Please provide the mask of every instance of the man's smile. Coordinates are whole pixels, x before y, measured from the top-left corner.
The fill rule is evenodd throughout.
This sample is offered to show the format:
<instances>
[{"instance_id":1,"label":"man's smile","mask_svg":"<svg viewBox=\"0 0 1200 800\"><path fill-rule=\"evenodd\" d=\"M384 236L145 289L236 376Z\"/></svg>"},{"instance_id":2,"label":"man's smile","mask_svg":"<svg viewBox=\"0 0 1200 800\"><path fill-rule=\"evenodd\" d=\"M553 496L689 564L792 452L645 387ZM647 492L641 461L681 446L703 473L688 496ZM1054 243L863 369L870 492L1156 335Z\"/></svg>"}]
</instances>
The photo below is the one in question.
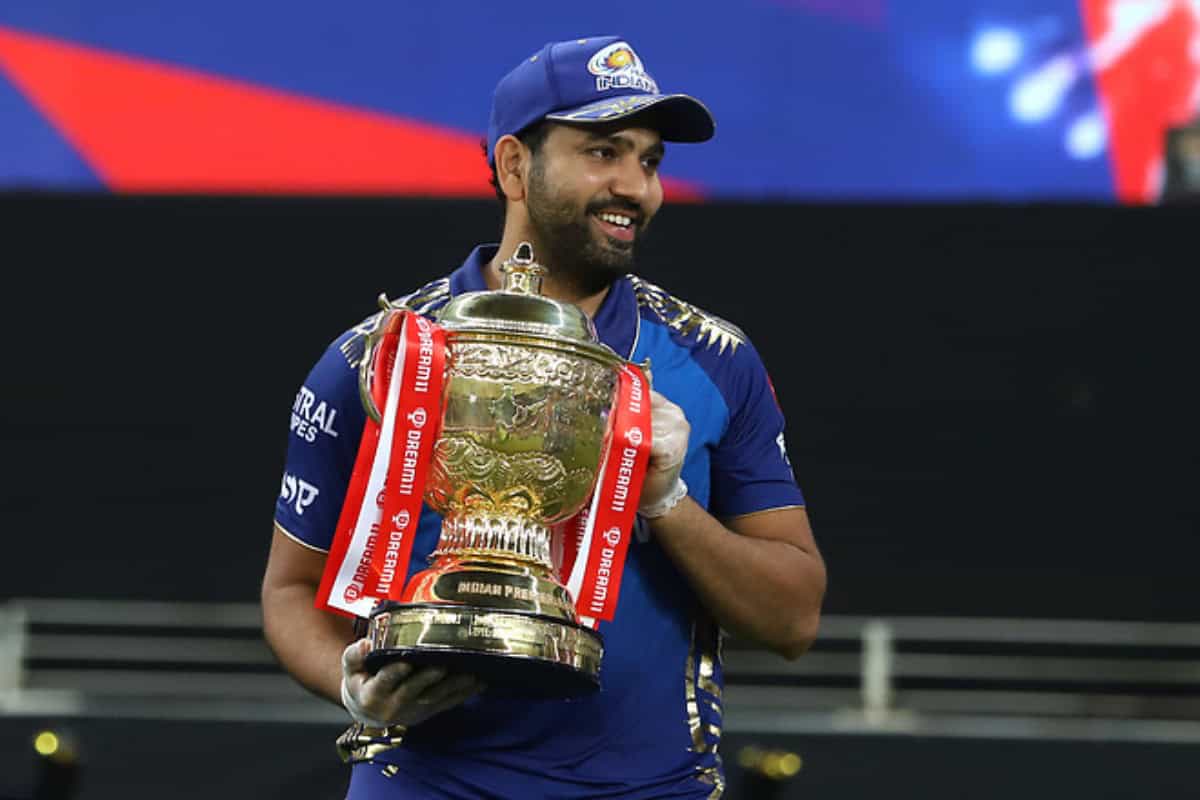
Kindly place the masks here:
<instances>
[{"instance_id":1,"label":"man's smile","mask_svg":"<svg viewBox=\"0 0 1200 800\"><path fill-rule=\"evenodd\" d=\"M627 214L609 211L603 211L591 215L603 232L613 238L623 242L633 242L637 228L637 223L635 218Z\"/></svg>"}]
</instances>

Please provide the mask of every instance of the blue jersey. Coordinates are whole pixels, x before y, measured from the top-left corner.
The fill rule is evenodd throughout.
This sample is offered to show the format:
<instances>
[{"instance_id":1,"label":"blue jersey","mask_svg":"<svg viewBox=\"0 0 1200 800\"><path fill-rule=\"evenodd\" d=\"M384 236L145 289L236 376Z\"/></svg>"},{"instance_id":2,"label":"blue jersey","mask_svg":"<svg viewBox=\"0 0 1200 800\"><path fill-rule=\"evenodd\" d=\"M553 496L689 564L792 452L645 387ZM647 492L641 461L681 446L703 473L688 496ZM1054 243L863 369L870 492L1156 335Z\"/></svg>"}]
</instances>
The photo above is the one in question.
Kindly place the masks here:
<instances>
[{"instance_id":1,"label":"blue jersey","mask_svg":"<svg viewBox=\"0 0 1200 800\"><path fill-rule=\"evenodd\" d=\"M379 766L356 765L350 793L353 798L606 798L701 798L719 795L723 782L718 747L722 722L720 632L685 579L641 524L629 550L614 621L599 624L604 643L600 692L579 699L536 701L489 692L410 729L402 746L383 757L400 768L397 776L384 777ZM613 283L594 319L601 340L632 362L651 361L652 387L683 409L692 429L683 475L693 499L720 519L804 503L785 453L783 416L760 358L739 329L680 300L640 278L629 276ZM357 368L373 318L336 339L308 376L293 405L287 462L275 517L280 529L302 544L321 551L329 548L349 480L365 417L357 389ZM496 248L480 247L451 275L423 287L402 301L411 309L431 316L455 294L486 290L483 273ZM410 575L423 567L439 536L440 517L426 507L414 543Z\"/></svg>"}]
</instances>

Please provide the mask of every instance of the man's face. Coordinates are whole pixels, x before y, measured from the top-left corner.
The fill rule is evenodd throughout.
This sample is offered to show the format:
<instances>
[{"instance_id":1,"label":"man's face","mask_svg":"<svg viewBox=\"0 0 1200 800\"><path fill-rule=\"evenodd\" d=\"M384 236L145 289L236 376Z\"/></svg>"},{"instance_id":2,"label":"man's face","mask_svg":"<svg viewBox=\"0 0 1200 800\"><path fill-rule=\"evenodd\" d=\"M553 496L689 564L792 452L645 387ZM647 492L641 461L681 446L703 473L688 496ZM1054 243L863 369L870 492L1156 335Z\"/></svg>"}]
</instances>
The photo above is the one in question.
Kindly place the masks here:
<instances>
[{"instance_id":1,"label":"man's face","mask_svg":"<svg viewBox=\"0 0 1200 800\"><path fill-rule=\"evenodd\" d=\"M531 227L546 256L539 258L559 280L588 295L599 291L632 268L636 246L662 203L663 193L657 169L664 153L660 135L646 128L586 128L554 124L532 162L526 196L526 205Z\"/></svg>"}]
</instances>

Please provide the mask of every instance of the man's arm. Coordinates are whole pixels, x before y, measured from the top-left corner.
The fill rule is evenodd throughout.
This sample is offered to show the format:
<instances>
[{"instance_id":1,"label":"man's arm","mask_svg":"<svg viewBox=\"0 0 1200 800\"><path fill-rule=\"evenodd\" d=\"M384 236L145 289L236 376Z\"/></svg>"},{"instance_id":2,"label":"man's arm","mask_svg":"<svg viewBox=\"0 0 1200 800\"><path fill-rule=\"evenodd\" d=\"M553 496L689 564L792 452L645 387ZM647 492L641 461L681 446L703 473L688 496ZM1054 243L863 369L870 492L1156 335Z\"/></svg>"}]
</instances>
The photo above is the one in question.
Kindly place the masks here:
<instances>
[{"instance_id":1,"label":"man's arm","mask_svg":"<svg viewBox=\"0 0 1200 800\"><path fill-rule=\"evenodd\" d=\"M657 507L673 496L688 448L690 426L681 408L652 390L652 448L639 508L646 514L655 514L649 521L653 535L684 574L722 629L757 641L791 660L802 655L815 640L826 583L825 567L812 533L806 511L800 507L780 508L733 517L727 527L687 496L661 515Z\"/></svg>"},{"instance_id":2,"label":"man's arm","mask_svg":"<svg viewBox=\"0 0 1200 800\"><path fill-rule=\"evenodd\" d=\"M649 521L653 535L686 577L721 627L734 634L756 640L789 659L797 658L807 650L816 637L826 582L826 569L812 534L806 511L802 508L775 509L730 519L728 528L687 497L663 516Z\"/></svg>"},{"instance_id":3,"label":"man's arm","mask_svg":"<svg viewBox=\"0 0 1200 800\"><path fill-rule=\"evenodd\" d=\"M288 537L276 525L262 587L262 604L266 639L282 666L299 682L314 692L341 706L342 652L354 638L352 620L315 608L314 602L325 562L326 554L303 546Z\"/></svg>"}]
</instances>

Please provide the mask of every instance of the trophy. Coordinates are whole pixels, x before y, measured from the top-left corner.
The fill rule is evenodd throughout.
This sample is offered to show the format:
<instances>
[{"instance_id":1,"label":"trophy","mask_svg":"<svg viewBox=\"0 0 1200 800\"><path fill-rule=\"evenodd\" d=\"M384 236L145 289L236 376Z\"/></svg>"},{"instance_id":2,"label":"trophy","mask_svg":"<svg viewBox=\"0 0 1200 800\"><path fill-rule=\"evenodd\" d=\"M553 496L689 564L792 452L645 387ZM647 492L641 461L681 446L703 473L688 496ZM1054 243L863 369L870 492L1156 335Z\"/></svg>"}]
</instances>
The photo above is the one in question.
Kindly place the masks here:
<instances>
[{"instance_id":1,"label":"trophy","mask_svg":"<svg viewBox=\"0 0 1200 800\"><path fill-rule=\"evenodd\" d=\"M367 635L373 645L366 662L371 669L395 659L475 674L492 686L505 686L562 698L596 690L603 649L600 636L583 621L556 567L566 535L562 524L579 513L593 495L612 431L619 374L627 362L598 340L592 321L577 307L541 296L543 267L534 262L531 244L523 243L501 269L505 278L502 290L467 293L453 298L439 313L435 322L445 330L446 362L440 424L424 490L424 502L444 517L440 537L429 566L409 579L398 600L381 600L370 613ZM364 405L376 421L380 413L368 387L371 340L360 377Z\"/></svg>"}]
</instances>

